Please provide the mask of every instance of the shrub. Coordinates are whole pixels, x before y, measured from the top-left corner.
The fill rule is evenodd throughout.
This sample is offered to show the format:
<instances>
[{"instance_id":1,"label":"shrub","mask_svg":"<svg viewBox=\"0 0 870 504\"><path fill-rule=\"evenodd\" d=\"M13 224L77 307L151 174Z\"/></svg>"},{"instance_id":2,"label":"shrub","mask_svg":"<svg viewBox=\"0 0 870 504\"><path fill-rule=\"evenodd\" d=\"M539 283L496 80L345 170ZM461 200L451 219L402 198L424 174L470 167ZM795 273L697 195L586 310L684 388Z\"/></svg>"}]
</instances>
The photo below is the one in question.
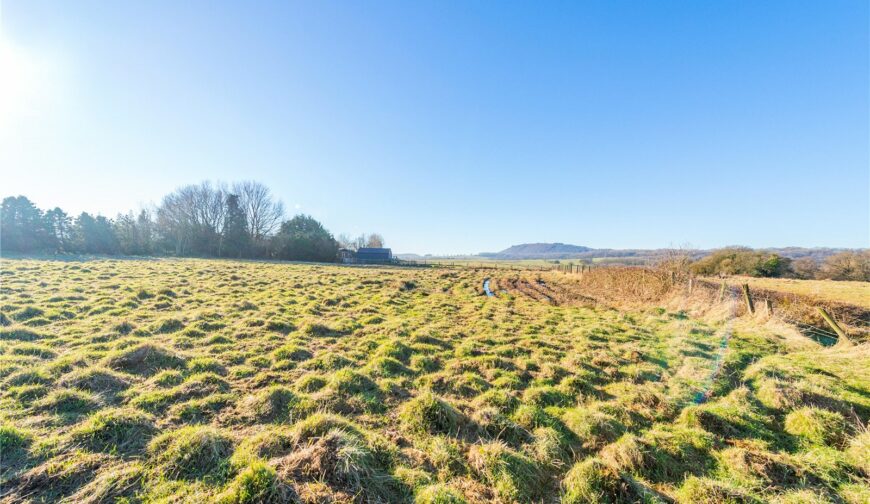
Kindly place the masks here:
<instances>
[{"instance_id":1,"label":"shrub","mask_svg":"<svg viewBox=\"0 0 870 504\"><path fill-rule=\"evenodd\" d=\"M460 419L460 413L448 403L429 392L425 392L406 402L399 414L400 420L409 431L420 434L454 434L458 431Z\"/></svg>"},{"instance_id":2,"label":"shrub","mask_svg":"<svg viewBox=\"0 0 870 504\"><path fill-rule=\"evenodd\" d=\"M849 251L829 256L823 263L818 274L819 278L825 278L835 280L870 281L870 250L865 250L861 251Z\"/></svg>"},{"instance_id":3,"label":"shrub","mask_svg":"<svg viewBox=\"0 0 870 504\"><path fill-rule=\"evenodd\" d=\"M790 270L790 259L778 255L778 254L761 251L757 251L746 248L727 248L714 251L705 257L693 263L690 267L694 273L700 275L716 275L720 274L733 275L745 275L757 277L774 277L785 276Z\"/></svg>"},{"instance_id":4,"label":"shrub","mask_svg":"<svg viewBox=\"0 0 870 504\"><path fill-rule=\"evenodd\" d=\"M154 461L160 466L164 474L171 478L180 479L220 478L225 471L227 459L232 452L232 439L213 427L197 426L190 426L162 434L152 440L148 447L148 451Z\"/></svg>"},{"instance_id":5,"label":"shrub","mask_svg":"<svg viewBox=\"0 0 870 504\"><path fill-rule=\"evenodd\" d=\"M801 437L811 443L826 445L841 445L846 436L846 421L841 414L813 407L803 407L788 414L785 420L785 432Z\"/></svg>"},{"instance_id":6,"label":"shrub","mask_svg":"<svg viewBox=\"0 0 870 504\"><path fill-rule=\"evenodd\" d=\"M528 502L540 498L544 489L542 472L533 460L511 449L502 442L494 442L482 445L473 445L469 455L470 461L475 470L492 486L495 493L499 498L508 501Z\"/></svg>"},{"instance_id":7,"label":"shrub","mask_svg":"<svg viewBox=\"0 0 870 504\"><path fill-rule=\"evenodd\" d=\"M137 410L125 408L100 411L88 418L84 423L73 430L71 435L73 441L95 451L126 453L137 451L144 447L156 431L152 416Z\"/></svg>"}]
</instances>

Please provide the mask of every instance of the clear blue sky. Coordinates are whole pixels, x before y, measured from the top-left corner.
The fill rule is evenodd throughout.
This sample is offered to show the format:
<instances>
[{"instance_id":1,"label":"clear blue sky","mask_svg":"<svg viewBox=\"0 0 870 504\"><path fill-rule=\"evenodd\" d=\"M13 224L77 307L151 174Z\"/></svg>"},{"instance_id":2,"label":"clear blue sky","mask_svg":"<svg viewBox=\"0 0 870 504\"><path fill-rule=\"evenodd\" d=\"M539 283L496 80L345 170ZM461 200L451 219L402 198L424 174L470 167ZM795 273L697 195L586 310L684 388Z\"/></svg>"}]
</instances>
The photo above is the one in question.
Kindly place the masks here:
<instances>
[{"instance_id":1,"label":"clear blue sky","mask_svg":"<svg viewBox=\"0 0 870 504\"><path fill-rule=\"evenodd\" d=\"M598 247L649 248L689 243L695 246L870 246L870 167L868 2L855 0L815 2L616 2L372 2L82 1L0 0L0 194L25 194L42 207L59 205L70 212L91 211L108 215L154 202L179 185L205 180L257 179L269 185L292 211L311 213L336 234L378 230L397 252L461 253L498 250L521 242L558 241Z\"/></svg>"}]
</instances>

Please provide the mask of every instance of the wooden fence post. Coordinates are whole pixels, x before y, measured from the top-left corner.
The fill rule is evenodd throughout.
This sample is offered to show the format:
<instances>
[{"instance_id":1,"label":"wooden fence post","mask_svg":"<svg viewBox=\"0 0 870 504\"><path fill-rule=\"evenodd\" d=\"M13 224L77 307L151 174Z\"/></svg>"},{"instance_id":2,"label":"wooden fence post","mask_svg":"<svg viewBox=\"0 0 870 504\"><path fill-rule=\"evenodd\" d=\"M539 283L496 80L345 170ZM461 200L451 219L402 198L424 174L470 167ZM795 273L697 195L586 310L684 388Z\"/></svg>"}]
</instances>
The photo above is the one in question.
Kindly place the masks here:
<instances>
[{"instance_id":1,"label":"wooden fence post","mask_svg":"<svg viewBox=\"0 0 870 504\"><path fill-rule=\"evenodd\" d=\"M838 344L841 343L845 345L851 343L845 332L837 323L829 313L825 309L821 307L817 307L817 309L823 318L839 337Z\"/></svg>"},{"instance_id":2,"label":"wooden fence post","mask_svg":"<svg viewBox=\"0 0 870 504\"><path fill-rule=\"evenodd\" d=\"M690 276L688 282L688 294L690 294L691 296L693 289L693 278L694 277Z\"/></svg>"},{"instance_id":3,"label":"wooden fence post","mask_svg":"<svg viewBox=\"0 0 870 504\"><path fill-rule=\"evenodd\" d=\"M755 314L754 306L750 291L748 284L743 283L742 286L744 297L748 310L750 314Z\"/></svg>"},{"instance_id":4,"label":"wooden fence post","mask_svg":"<svg viewBox=\"0 0 870 504\"><path fill-rule=\"evenodd\" d=\"M718 300L720 303L724 300L724 296L726 291L726 283L724 280L720 285Z\"/></svg>"},{"instance_id":5,"label":"wooden fence post","mask_svg":"<svg viewBox=\"0 0 870 504\"><path fill-rule=\"evenodd\" d=\"M771 300L772 299L766 298L765 303L767 315L769 317L773 316L773 304Z\"/></svg>"}]
</instances>

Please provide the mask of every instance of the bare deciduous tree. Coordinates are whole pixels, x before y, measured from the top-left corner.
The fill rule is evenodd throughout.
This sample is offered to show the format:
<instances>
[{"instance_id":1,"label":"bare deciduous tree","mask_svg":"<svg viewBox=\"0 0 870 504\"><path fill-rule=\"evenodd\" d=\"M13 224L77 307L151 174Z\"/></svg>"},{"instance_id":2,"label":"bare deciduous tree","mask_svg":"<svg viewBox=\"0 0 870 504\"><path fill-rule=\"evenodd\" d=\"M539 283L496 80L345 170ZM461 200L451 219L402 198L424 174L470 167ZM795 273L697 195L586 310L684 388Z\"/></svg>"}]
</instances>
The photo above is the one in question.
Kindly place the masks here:
<instances>
[{"instance_id":1,"label":"bare deciduous tree","mask_svg":"<svg viewBox=\"0 0 870 504\"><path fill-rule=\"evenodd\" d=\"M274 232L280 224L284 214L283 203L274 199L269 188L259 182L251 181L246 181L233 184L232 193L239 195L240 205L245 214L251 238L256 241L260 241Z\"/></svg>"}]
</instances>

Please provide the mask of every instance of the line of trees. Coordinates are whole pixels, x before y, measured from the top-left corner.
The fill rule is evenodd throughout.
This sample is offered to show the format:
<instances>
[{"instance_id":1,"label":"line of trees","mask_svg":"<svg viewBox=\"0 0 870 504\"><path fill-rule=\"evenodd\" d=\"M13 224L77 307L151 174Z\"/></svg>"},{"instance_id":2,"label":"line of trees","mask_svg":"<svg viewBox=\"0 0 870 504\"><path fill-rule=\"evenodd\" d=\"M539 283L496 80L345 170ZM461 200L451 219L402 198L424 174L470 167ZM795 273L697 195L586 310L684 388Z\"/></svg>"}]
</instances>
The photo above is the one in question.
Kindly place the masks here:
<instances>
[{"instance_id":1,"label":"line of trees","mask_svg":"<svg viewBox=\"0 0 870 504\"><path fill-rule=\"evenodd\" d=\"M383 238L379 234L363 235L354 241L341 236L341 243L312 216L297 215L286 221L283 205L264 184L252 181L229 184L207 182L184 186L169 194L154 208L119 215L114 219L85 213L72 217L58 207L43 212L24 196L4 198L0 210L0 252L195 256L200 257L257 258L314 261L334 261L339 247L384 246Z\"/></svg>"},{"instance_id":2,"label":"line of trees","mask_svg":"<svg viewBox=\"0 0 870 504\"><path fill-rule=\"evenodd\" d=\"M820 261L808 256L793 260L775 253L740 247L732 247L713 251L708 255L692 263L691 268L694 273L700 275L745 275L759 277L783 277L790 278L870 281L870 250L847 251L831 255Z\"/></svg>"}]
</instances>

